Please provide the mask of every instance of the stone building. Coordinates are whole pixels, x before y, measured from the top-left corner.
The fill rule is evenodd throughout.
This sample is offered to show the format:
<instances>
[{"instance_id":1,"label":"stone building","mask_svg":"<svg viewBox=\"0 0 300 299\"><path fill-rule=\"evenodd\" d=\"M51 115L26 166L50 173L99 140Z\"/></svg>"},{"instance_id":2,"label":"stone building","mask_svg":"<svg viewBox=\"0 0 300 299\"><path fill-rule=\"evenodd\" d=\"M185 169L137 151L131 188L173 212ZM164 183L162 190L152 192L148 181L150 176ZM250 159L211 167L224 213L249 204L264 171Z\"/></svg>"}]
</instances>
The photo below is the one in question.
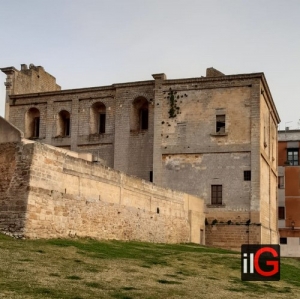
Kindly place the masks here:
<instances>
[{"instance_id":1,"label":"stone building","mask_svg":"<svg viewBox=\"0 0 300 299\"><path fill-rule=\"evenodd\" d=\"M277 216L277 126L279 119L264 73L226 75L212 68L207 69L206 77L168 80L165 74L154 74L153 80L145 81L113 84L108 86L67 90L61 90L52 76L44 72L43 68L31 66L28 73L27 67L23 65L20 72L12 67L0 69L7 75L6 119L24 132L27 138L80 153L92 153L94 162L104 160L107 166L145 180L152 181L157 185L185 192L204 199L207 211L206 220L206 244L230 248L239 248L240 244L251 243L278 243ZM37 77L42 70L43 76Z\"/></svg>"},{"instance_id":2,"label":"stone building","mask_svg":"<svg viewBox=\"0 0 300 299\"><path fill-rule=\"evenodd\" d=\"M299 154L300 134L300 130L290 130L278 131L278 209L278 220L280 237L281 251L281 256L287 256L300 257L300 217L299 213L300 209L300 194L299 183L300 173Z\"/></svg>"}]
</instances>

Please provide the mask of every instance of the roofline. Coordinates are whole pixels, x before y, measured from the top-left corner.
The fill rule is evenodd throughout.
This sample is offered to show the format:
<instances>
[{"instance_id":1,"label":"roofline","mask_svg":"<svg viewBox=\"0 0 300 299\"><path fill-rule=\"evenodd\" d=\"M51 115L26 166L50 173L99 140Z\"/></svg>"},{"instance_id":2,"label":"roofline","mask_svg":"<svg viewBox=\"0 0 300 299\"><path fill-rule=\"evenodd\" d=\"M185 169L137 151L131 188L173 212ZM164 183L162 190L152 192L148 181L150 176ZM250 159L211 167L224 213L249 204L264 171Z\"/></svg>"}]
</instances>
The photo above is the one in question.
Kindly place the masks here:
<instances>
[{"instance_id":1,"label":"roofline","mask_svg":"<svg viewBox=\"0 0 300 299\"><path fill-rule=\"evenodd\" d=\"M260 73L262 74L262 82L266 91L268 95L269 101L270 99L271 108L272 108L271 112L274 112L274 114L276 118L278 125L281 122L278 111L277 110L270 90L265 76L264 73Z\"/></svg>"},{"instance_id":2,"label":"roofline","mask_svg":"<svg viewBox=\"0 0 300 299\"><path fill-rule=\"evenodd\" d=\"M294 133L300 133L300 129L295 129L293 130L278 130L278 133L283 133L281 134L286 133L291 133L289 132Z\"/></svg>"},{"instance_id":3,"label":"roofline","mask_svg":"<svg viewBox=\"0 0 300 299\"><path fill-rule=\"evenodd\" d=\"M200 82L219 81L224 81L242 79L260 79L263 83L265 89L269 97L271 106L278 123L280 122L280 119L270 91L265 77L263 71L258 73L240 74L232 75L228 75L213 77L199 77L175 79L163 80L163 84ZM94 87L90 87L74 89L68 89L56 91L41 92L35 93L10 95L10 99L17 99L33 97L54 96L59 95L63 95L75 93L84 93L90 91L98 91L113 90L117 88L124 88L134 86L151 85L155 84L155 80L148 80L144 81L140 81L123 83L116 83L111 85ZM17 70L13 67L9 67L1 69L2 70L8 71Z\"/></svg>"},{"instance_id":4,"label":"roofline","mask_svg":"<svg viewBox=\"0 0 300 299\"><path fill-rule=\"evenodd\" d=\"M0 68L1 71L7 75L12 73L13 72L18 71L16 72L20 72L14 67L12 66L10 67Z\"/></svg>"},{"instance_id":5,"label":"roofline","mask_svg":"<svg viewBox=\"0 0 300 299\"><path fill-rule=\"evenodd\" d=\"M98 91L113 90L117 88L120 88L132 86L151 85L155 84L154 83L154 79L150 81L140 81L125 83L119 83L105 86L91 87L82 88L74 89L69 89L54 91L42 92L34 93L22 94L18 94L10 95L11 100L12 99L16 99L32 97L40 97L44 96L61 95L77 93L84 93L90 91Z\"/></svg>"}]
</instances>

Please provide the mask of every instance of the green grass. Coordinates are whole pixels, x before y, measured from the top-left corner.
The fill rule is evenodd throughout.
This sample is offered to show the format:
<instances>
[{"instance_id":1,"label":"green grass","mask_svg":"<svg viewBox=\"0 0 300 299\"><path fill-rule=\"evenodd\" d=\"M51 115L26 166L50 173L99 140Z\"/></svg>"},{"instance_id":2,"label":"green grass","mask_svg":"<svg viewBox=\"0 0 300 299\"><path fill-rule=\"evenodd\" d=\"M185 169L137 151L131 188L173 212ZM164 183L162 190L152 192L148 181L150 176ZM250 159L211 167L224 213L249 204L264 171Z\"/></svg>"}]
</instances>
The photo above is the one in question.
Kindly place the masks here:
<instances>
[{"instance_id":1,"label":"green grass","mask_svg":"<svg viewBox=\"0 0 300 299\"><path fill-rule=\"evenodd\" d=\"M0 234L0 298L24 299L31 298L83 299L98 298L185 298L298 298L300 291L300 259L283 258L281 264L281 280L277 282L245 282L240 280L240 253L190 244L171 245L136 242L104 241L100 242L91 239L51 240L17 240Z\"/></svg>"}]
</instances>

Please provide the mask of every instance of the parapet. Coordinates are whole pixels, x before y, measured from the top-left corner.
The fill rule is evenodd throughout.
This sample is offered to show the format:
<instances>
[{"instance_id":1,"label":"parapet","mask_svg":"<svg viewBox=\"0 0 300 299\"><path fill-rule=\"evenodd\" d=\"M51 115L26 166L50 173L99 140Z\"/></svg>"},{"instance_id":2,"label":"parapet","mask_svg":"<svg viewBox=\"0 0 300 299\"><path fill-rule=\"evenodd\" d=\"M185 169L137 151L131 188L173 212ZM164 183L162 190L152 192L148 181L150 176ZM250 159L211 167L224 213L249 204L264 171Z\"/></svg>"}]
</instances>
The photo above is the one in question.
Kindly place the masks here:
<instances>
[{"instance_id":1,"label":"parapet","mask_svg":"<svg viewBox=\"0 0 300 299\"><path fill-rule=\"evenodd\" d=\"M30 64L29 67L25 64L21 64L21 69L20 71L13 67L1 68L1 71L7 75L5 84L8 95L24 94L42 92L52 91L56 91L61 90L60 86L56 84L56 78L50 74L46 72L42 66L35 66L34 64Z\"/></svg>"},{"instance_id":2,"label":"parapet","mask_svg":"<svg viewBox=\"0 0 300 299\"><path fill-rule=\"evenodd\" d=\"M206 77L212 77L225 76L225 74L212 67L208 68L206 70Z\"/></svg>"}]
</instances>

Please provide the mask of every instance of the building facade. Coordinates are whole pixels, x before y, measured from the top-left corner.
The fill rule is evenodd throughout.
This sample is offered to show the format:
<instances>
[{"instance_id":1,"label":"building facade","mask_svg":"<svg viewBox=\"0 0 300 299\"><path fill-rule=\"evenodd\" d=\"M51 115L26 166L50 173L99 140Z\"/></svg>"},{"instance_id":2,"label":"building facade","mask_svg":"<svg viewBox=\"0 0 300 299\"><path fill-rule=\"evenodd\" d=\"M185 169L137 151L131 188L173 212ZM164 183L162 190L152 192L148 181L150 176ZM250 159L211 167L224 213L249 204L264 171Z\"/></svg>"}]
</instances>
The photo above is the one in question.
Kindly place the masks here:
<instances>
[{"instance_id":1,"label":"building facade","mask_svg":"<svg viewBox=\"0 0 300 299\"><path fill-rule=\"evenodd\" d=\"M115 84L108 86L61 91L54 81L47 91L39 91L42 81L35 82L23 93L15 93L16 85L22 85L20 73L28 70L23 64L21 72L12 67L1 69L7 76L7 108L6 119L25 133L25 137L41 142L81 153L92 153L94 162L105 160L107 166L145 180L153 181L157 185L185 192L204 199L206 207L206 244L230 248L239 248L240 244L255 243L278 243L277 218L277 126L279 119L264 73L233 75L226 75L212 68L207 69L205 77L184 79L168 80L165 74L154 74L153 80ZM37 76L37 70L42 67L32 67L32 72L23 76Z\"/></svg>"},{"instance_id":2,"label":"building facade","mask_svg":"<svg viewBox=\"0 0 300 299\"><path fill-rule=\"evenodd\" d=\"M299 154L300 134L300 130L285 130L278 132L278 212L278 223L280 236L281 254L283 256L287 256L300 257L300 217L299 213L300 209L300 173Z\"/></svg>"}]
</instances>

